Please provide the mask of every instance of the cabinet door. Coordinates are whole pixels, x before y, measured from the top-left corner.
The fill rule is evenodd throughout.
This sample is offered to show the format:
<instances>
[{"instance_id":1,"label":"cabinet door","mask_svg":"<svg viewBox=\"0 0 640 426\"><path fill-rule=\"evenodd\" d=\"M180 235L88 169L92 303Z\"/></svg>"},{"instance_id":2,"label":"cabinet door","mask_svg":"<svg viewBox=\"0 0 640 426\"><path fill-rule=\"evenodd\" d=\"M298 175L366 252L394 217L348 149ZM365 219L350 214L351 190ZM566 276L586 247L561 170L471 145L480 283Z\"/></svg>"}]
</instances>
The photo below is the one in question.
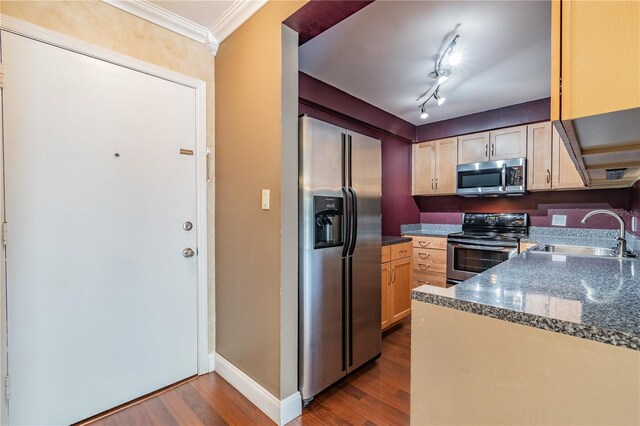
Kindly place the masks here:
<instances>
[{"instance_id":1,"label":"cabinet door","mask_svg":"<svg viewBox=\"0 0 640 426\"><path fill-rule=\"evenodd\" d=\"M516 127L508 128L490 132L490 160L502 160L516 158L526 157L526 149L527 141L526 126L520 126Z\"/></svg>"},{"instance_id":2,"label":"cabinet door","mask_svg":"<svg viewBox=\"0 0 640 426\"><path fill-rule=\"evenodd\" d=\"M390 262L386 262L381 264L381 293L382 297L381 302L381 329L387 328L390 324L390 316L389 295L391 291L391 269Z\"/></svg>"},{"instance_id":3,"label":"cabinet door","mask_svg":"<svg viewBox=\"0 0 640 426\"><path fill-rule=\"evenodd\" d=\"M566 148L554 126L552 126L552 189L584 189L585 187L582 181L581 177L569 155Z\"/></svg>"},{"instance_id":4,"label":"cabinet door","mask_svg":"<svg viewBox=\"0 0 640 426\"><path fill-rule=\"evenodd\" d=\"M562 38L561 42L562 120L639 107L640 103L640 80L639 76L640 58L640 1L562 1L561 30ZM555 55L560 55L556 48Z\"/></svg>"},{"instance_id":5,"label":"cabinet door","mask_svg":"<svg viewBox=\"0 0 640 426\"><path fill-rule=\"evenodd\" d=\"M391 262L392 272L392 295L390 299L391 307L391 323L395 322L409 315L411 306L412 269L412 258L404 258Z\"/></svg>"},{"instance_id":6,"label":"cabinet door","mask_svg":"<svg viewBox=\"0 0 640 426\"><path fill-rule=\"evenodd\" d=\"M436 141L419 143L413 146L413 195L424 195L433 194L435 191L435 171Z\"/></svg>"},{"instance_id":7,"label":"cabinet door","mask_svg":"<svg viewBox=\"0 0 640 426\"><path fill-rule=\"evenodd\" d=\"M527 126L527 147L527 190L535 191L536 190L551 190L552 154L551 127L551 122L546 122Z\"/></svg>"},{"instance_id":8,"label":"cabinet door","mask_svg":"<svg viewBox=\"0 0 640 426\"><path fill-rule=\"evenodd\" d=\"M438 194L455 194L457 185L456 181L457 177L456 169L457 161L457 138L450 138L437 141L436 152L436 158L437 162L436 167L436 183L435 187Z\"/></svg>"},{"instance_id":9,"label":"cabinet door","mask_svg":"<svg viewBox=\"0 0 640 426\"><path fill-rule=\"evenodd\" d=\"M462 136L458 137L458 164L462 164L480 162L489 160L489 132L485 132L481 133Z\"/></svg>"}]
</instances>

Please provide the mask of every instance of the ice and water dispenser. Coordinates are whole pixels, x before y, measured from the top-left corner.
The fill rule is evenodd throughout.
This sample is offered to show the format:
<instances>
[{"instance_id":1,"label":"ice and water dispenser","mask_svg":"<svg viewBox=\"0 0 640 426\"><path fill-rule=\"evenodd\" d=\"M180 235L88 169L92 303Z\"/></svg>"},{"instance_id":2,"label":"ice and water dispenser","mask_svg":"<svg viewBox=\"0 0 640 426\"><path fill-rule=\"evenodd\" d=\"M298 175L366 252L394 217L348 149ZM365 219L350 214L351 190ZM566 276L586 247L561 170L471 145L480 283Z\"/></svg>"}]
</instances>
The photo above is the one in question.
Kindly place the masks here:
<instances>
[{"instance_id":1,"label":"ice and water dispenser","mask_svg":"<svg viewBox=\"0 0 640 426\"><path fill-rule=\"evenodd\" d=\"M339 246L343 245L343 234L342 230L343 216L343 199L340 197L314 196L314 218L315 230L314 249Z\"/></svg>"}]
</instances>

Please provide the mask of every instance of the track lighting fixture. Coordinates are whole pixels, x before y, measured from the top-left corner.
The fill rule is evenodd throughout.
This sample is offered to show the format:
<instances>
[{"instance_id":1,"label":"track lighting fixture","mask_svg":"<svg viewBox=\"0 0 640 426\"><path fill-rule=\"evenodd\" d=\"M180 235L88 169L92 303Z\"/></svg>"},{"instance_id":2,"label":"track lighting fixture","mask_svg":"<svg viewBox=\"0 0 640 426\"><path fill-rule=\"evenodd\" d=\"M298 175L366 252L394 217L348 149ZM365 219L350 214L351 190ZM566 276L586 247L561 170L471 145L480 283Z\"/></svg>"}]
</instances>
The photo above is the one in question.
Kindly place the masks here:
<instances>
[{"instance_id":1,"label":"track lighting fixture","mask_svg":"<svg viewBox=\"0 0 640 426\"><path fill-rule=\"evenodd\" d=\"M446 81L447 81L452 72L451 67L459 64L462 60L462 56L460 52L455 50L459 36L457 33L452 40L442 53L435 65L435 70L429 75L433 78L437 80L430 90L428 90L426 94L431 93L419 106L421 119L425 119L429 116L426 111L426 103L432 98L434 98L439 106L443 105L446 100L446 98L439 95L440 86Z\"/></svg>"},{"instance_id":2,"label":"track lighting fixture","mask_svg":"<svg viewBox=\"0 0 640 426\"><path fill-rule=\"evenodd\" d=\"M421 107L421 113L420 117L421 119L425 119L428 118L428 114L425 109L425 105L423 104Z\"/></svg>"}]
</instances>

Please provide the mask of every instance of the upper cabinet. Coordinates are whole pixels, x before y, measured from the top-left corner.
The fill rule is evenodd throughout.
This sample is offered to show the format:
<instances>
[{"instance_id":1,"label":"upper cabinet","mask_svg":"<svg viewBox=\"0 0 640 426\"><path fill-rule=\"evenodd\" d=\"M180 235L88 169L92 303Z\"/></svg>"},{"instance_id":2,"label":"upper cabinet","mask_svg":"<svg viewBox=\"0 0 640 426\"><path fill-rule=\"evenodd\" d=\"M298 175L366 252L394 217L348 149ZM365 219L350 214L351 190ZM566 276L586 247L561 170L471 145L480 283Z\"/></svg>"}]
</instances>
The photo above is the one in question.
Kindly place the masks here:
<instances>
[{"instance_id":1,"label":"upper cabinet","mask_svg":"<svg viewBox=\"0 0 640 426\"><path fill-rule=\"evenodd\" d=\"M526 157L527 151L527 139L526 126L519 126L504 129L462 136L458 137L458 164L461 164Z\"/></svg>"},{"instance_id":2,"label":"upper cabinet","mask_svg":"<svg viewBox=\"0 0 640 426\"><path fill-rule=\"evenodd\" d=\"M640 2L636 0L630 1L587 1L553 0L552 8L552 120L565 120L640 107Z\"/></svg>"},{"instance_id":3,"label":"upper cabinet","mask_svg":"<svg viewBox=\"0 0 640 426\"><path fill-rule=\"evenodd\" d=\"M456 171L458 143L457 137L440 140L420 143L413 145L412 161L413 179L412 195L443 195L456 193Z\"/></svg>"},{"instance_id":4,"label":"upper cabinet","mask_svg":"<svg viewBox=\"0 0 640 426\"><path fill-rule=\"evenodd\" d=\"M527 164L527 190L532 191L579 189L585 189L580 176L565 147L561 141L557 130L548 121L527 126L527 143L528 147Z\"/></svg>"}]
</instances>

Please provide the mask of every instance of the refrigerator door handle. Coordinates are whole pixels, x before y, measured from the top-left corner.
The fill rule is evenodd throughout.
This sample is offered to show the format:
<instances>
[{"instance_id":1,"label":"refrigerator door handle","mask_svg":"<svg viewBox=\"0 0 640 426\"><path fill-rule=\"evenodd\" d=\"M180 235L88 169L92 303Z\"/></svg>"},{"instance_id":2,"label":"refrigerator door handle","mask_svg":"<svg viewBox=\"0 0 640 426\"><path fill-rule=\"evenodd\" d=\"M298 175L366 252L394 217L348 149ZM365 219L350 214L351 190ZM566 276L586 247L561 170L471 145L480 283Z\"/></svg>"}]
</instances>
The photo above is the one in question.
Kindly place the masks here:
<instances>
[{"instance_id":1,"label":"refrigerator door handle","mask_svg":"<svg viewBox=\"0 0 640 426\"><path fill-rule=\"evenodd\" d=\"M352 232L351 215L350 194L344 186L342 190L344 201L344 232L342 256L343 258L348 255L351 239Z\"/></svg>"},{"instance_id":2,"label":"refrigerator door handle","mask_svg":"<svg viewBox=\"0 0 640 426\"><path fill-rule=\"evenodd\" d=\"M349 213L351 217L351 224L350 228L351 234L349 244L348 256L353 255L355 249L357 238L357 233L358 223L357 216L358 218L357 203L357 194L353 188L349 187L348 190L351 196L351 204Z\"/></svg>"},{"instance_id":3,"label":"refrigerator door handle","mask_svg":"<svg viewBox=\"0 0 640 426\"><path fill-rule=\"evenodd\" d=\"M347 136L345 133L341 133L341 177L342 187L347 187L347 158L346 156L347 152Z\"/></svg>"}]
</instances>

